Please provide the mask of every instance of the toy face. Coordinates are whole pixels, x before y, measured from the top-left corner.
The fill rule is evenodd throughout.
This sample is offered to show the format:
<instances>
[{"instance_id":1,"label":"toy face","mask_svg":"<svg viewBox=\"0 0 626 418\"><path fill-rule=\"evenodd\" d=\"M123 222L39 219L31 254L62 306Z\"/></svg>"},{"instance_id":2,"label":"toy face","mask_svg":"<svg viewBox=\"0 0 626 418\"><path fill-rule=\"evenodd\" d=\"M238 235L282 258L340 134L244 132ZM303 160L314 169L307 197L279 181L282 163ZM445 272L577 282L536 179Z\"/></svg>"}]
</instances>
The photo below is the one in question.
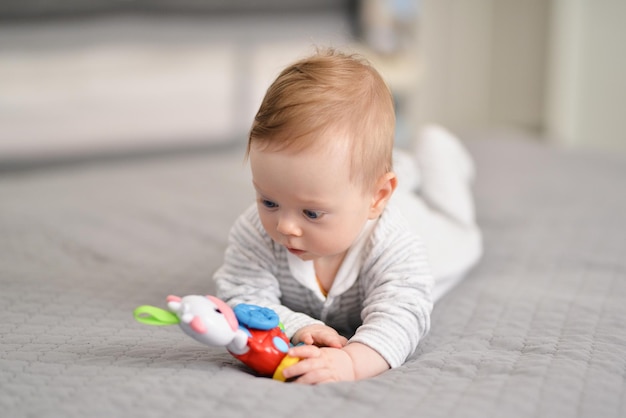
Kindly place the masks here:
<instances>
[{"instance_id":1,"label":"toy face","mask_svg":"<svg viewBox=\"0 0 626 418\"><path fill-rule=\"evenodd\" d=\"M185 333L201 343L213 346L225 346L231 342L235 337L236 325L234 329L232 323L227 317L228 313L222 312L225 308L213 300L204 296L194 295L190 295L182 298L171 296L167 299L169 309L179 317L180 321L180 326Z\"/></svg>"}]
</instances>

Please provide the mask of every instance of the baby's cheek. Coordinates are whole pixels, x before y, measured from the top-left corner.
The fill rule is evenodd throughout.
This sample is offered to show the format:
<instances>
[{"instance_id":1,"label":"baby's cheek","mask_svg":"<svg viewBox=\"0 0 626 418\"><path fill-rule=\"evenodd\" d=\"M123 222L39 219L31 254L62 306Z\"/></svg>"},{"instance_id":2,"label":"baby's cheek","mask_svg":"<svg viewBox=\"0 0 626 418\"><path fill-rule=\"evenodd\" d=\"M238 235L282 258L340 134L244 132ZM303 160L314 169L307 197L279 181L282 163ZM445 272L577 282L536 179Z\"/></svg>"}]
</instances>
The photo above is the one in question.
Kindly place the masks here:
<instances>
[{"instance_id":1,"label":"baby's cheek","mask_svg":"<svg viewBox=\"0 0 626 418\"><path fill-rule=\"evenodd\" d=\"M350 236L353 234L347 234L340 226L336 230L317 237L316 241L319 247L320 253L328 255L333 254L338 254L347 251L354 241L354 237Z\"/></svg>"},{"instance_id":2,"label":"baby's cheek","mask_svg":"<svg viewBox=\"0 0 626 418\"><path fill-rule=\"evenodd\" d=\"M272 218L271 214L266 214L268 213L263 214L259 213L262 225L264 228L266 232L272 239L276 240L276 234L277 236L276 228L276 224Z\"/></svg>"}]
</instances>

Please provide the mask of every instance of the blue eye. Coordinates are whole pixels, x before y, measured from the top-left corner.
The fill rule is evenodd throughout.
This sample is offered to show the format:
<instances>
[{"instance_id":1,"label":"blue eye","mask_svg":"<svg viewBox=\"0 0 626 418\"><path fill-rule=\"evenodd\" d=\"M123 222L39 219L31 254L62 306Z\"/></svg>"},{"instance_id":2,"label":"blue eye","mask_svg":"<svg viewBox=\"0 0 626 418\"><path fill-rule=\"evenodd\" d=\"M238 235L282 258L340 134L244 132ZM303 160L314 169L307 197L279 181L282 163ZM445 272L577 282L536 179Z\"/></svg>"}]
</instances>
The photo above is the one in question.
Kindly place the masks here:
<instances>
[{"instance_id":1,"label":"blue eye","mask_svg":"<svg viewBox=\"0 0 626 418\"><path fill-rule=\"evenodd\" d=\"M266 208L273 209L278 207L278 205L274 202L269 200L263 199L262 198L261 202Z\"/></svg>"},{"instance_id":2,"label":"blue eye","mask_svg":"<svg viewBox=\"0 0 626 418\"><path fill-rule=\"evenodd\" d=\"M321 212L317 211L307 210L303 210L303 214L308 218L312 220L316 220L320 218L323 214Z\"/></svg>"}]
</instances>

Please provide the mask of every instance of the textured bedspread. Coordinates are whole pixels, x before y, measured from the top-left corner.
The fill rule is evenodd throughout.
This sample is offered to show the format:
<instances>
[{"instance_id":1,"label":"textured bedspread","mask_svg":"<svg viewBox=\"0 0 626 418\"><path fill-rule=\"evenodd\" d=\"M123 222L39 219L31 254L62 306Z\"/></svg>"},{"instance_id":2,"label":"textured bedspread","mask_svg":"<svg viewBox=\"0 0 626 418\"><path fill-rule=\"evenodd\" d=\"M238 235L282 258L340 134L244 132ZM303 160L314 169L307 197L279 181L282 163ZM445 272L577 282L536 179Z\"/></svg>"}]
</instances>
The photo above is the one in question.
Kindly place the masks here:
<instances>
[{"instance_id":1,"label":"textured bedspread","mask_svg":"<svg viewBox=\"0 0 626 418\"><path fill-rule=\"evenodd\" d=\"M151 327L134 322L131 311L141 304L163 306L166 294L212 293L211 274L220 264L230 223L251 200L252 190L240 150L166 158L85 165L1 174L0 188L0 415L8 417L244 416L257 417L418 417L626 417L626 192L626 160L558 151L530 142L501 139L471 141L468 145L480 171L476 186L479 220L484 231L485 257L468 278L438 303L433 313L432 331L404 366L367 381L307 387L256 377L222 349L204 347L186 336L176 327Z\"/></svg>"}]
</instances>

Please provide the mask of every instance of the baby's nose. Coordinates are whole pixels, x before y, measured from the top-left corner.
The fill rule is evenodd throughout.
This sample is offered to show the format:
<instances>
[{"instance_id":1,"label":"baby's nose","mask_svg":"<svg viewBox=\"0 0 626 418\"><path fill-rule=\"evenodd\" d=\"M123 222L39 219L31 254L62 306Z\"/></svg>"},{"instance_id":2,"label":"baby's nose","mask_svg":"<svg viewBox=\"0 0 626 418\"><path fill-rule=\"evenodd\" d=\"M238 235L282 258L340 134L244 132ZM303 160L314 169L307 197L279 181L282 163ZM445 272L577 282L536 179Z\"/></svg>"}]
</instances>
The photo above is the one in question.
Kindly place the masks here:
<instances>
[{"instance_id":1,"label":"baby's nose","mask_svg":"<svg viewBox=\"0 0 626 418\"><path fill-rule=\"evenodd\" d=\"M297 222L288 216L280 216L276 229L280 234L290 236L301 236L302 232Z\"/></svg>"}]
</instances>

